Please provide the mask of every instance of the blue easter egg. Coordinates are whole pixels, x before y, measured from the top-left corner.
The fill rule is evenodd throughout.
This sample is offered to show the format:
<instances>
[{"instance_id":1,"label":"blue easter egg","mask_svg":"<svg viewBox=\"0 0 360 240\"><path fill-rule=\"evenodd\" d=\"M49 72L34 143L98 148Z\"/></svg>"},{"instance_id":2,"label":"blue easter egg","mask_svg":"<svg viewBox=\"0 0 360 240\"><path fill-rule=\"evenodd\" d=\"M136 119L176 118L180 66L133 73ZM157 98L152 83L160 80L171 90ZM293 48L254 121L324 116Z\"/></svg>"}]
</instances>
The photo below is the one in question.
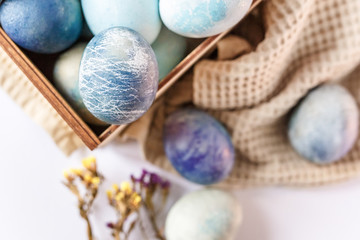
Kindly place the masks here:
<instances>
[{"instance_id":1,"label":"blue easter egg","mask_svg":"<svg viewBox=\"0 0 360 240\"><path fill-rule=\"evenodd\" d=\"M20 46L31 51L39 53L57 53L69 47L79 38L82 28L83 23L80 2L77 0L33 0L29 1L23 0L5 0L0 7L0 21L4 30L13 41Z\"/></svg>"},{"instance_id":2,"label":"blue easter egg","mask_svg":"<svg viewBox=\"0 0 360 240\"><path fill-rule=\"evenodd\" d=\"M159 68L159 78L160 80L164 78L183 58L185 56L187 43L185 38L174 33L170 31L164 26L163 26L161 31L157 39L152 45L154 51L158 62Z\"/></svg>"},{"instance_id":3,"label":"blue easter egg","mask_svg":"<svg viewBox=\"0 0 360 240\"><path fill-rule=\"evenodd\" d=\"M121 26L130 28L138 32L151 44L155 40L159 33L161 28L161 23L158 6L158 0L85 0L81 0L85 18L90 28L95 35L106 29L117 26Z\"/></svg>"},{"instance_id":4,"label":"blue easter egg","mask_svg":"<svg viewBox=\"0 0 360 240\"><path fill-rule=\"evenodd\" d=\"M80 95L78 82L79 74L80 62L87 43L79 43L59 56L55 64L54 69L54 85L64 97L83 120L91 124L98 125L107 125L107 124L94 117L86 108Z\"/></svg>"},{"instance_id":5,"label":"blue easter egg","mask_svg":"<svg viewBox=\"0 0 360 240\"><path fill-rule=\"evenodd\" d=\"M190 193L181 198L171 209L166 219L165 231L166 239L171 240L234 240L235 235L237 232L242 220L242 212L241 207L235 197L226 192L214 189L204 189L202 190Z\"/></svg>"},{"instance_id":6,"label":"blue easter egg","mask_svg":"<svg viewBox=\"0 0 360 240\"><path fill-rule=\"evenodd\" d=\"M176 170L187 179L196 183L203 184L212 184L220 181L227 177L232 169L234 163L235 153L234 148L229 135L223 126L213 117L202 111L194 109L186 109L177 111L169 116L165 121L163 141L166 155Z\"/></svg>"},{"instance_id":7,"label":"blue easter egg","mask_svg":"<svg viewBox=\"0 0 360 240\"><path fill-rule=\"evenodd\" d=\"M132 122L136 120L140 117L148 110L155 98L158 86L158 67L155 54L145 39L137 32L128 28L122 27L115 27L106 30L96 35L89 43L84 52L80 67L79 80L80 93L83 99L85 105L92 114L99 119L107 123L120 125Z\"/></svg>"},{"instance_id":8,"label":"blue easter egg","mask_svg":"<svg viewBox=\"0 0 360 240\"><path fill-rule=\"evenodd\" d=\"M359 122L359 114L357 105L354 99L348 91L343 86L332 84L325 84L311 91L297 107L292 114L289 124L288 131L288 136L293 147L300 155L314 163L323 164L331 163L340 159L347 154L354 144L358 136Z\"/></svg>"},{"instance_id":9,"label":"blue easter egg","mask_svg":"<svg viewBox=\"0 0 360 240\"><path fill-rule=\"evenodd\" d=\"M159 5L161 18L165 25L171 30L183 36L195 38L202 38L215 35L225 31L236 25L245 15L251 6L252 0L160 0Z\"/></svg>"}]
</instances>

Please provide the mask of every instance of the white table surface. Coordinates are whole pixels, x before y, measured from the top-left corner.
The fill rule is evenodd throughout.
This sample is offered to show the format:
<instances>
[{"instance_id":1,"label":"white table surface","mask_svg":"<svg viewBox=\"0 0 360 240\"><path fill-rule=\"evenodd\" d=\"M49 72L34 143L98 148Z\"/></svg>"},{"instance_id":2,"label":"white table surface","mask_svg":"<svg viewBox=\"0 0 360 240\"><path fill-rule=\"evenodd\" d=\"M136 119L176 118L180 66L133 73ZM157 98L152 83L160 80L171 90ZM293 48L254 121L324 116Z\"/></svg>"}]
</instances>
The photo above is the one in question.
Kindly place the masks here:
<instances>
[{"instance_id":1,"label":"white table surface","mask_svg":"<svg viewBox=\"0 0 360 240\"><path fill-rule=\"evenodd\" d=\"M80 159L90 154L89 150L81 149L68 158L58 149L44 130L36 124L0 89L0 162L0 240L15 240L86 240L85 225L78 215L75 198L61 183L63 169L80 165ZM249 190L242 190L235 193L243 207L244 215L244 221L239 231L236 239L249 240L360 240L360 178L348 182L325 187L308 189L295 189L275 187ZM122 144L115 142L92 153L98 160L99 167L107 179L104 184L104 191L114 182L120 182L127 179L130 173L140 173L142 168L146 167L157 172L173 181L176 187L170 200L172 203L183 192L195 190L200 187L183 180L179 177L168 174L150 165L141 157L139 147L136 143ZM112 220L114 216L112 210L108 207L105 195L102 193L95 203L94 214L95 234L99 240L111 240L110 233L104 226L107 221Z\"/></svg>"}]
</instances>

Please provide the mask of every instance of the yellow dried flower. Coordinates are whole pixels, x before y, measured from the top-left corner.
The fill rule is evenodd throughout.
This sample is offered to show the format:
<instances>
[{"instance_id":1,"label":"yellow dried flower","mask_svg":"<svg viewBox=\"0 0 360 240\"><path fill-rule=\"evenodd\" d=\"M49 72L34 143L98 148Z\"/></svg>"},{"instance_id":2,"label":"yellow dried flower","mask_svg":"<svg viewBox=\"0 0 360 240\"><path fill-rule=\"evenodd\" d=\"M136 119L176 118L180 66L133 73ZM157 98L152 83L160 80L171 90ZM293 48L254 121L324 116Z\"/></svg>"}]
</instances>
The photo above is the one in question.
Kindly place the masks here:
<instances>
[{"instance_id":1,"label":"yellow dried flower","mask_svg":"<svg viewBox=\"0 0 360 240\"><path fill-rule=\"evenodd\" d=\"M94 177L91 179L91 183L95 186L98 186L100 183L101 179L98 177Z\"/></svg>"},{"instance_id":2,"label":"yellow dried flower","mask_svg":"<svg viewBox=\"0 0 360 240\"><path fill-rule=\"evenodd\" d=\"M121 201L125 198L125 194L122 192L120 192L116 194L115 199L118 203L119 202Z\"/></svg>"},{"instance_id":3,"label":"yellow dried flower","mask_svg":"<svg viewBox=\"0 0 360 240\"><path fill-rule=\"evenodd\" d=\"M83 172L81 169L70 169L70 172L78 176L82 176Z\"/></svg>"},{"instance_id":4,"label":"yellow dried flower","mask_svg":"<svg viewBox=\"0 0 360 240\"><path fill-rule=\"evenodd\" d=\"M131 186L129 182L123 182L121 185L121 191L125 192L126 194L130 195L132 192Z\"/></svg>"},{"instance_id":5,"label":"yellow dried flower","mask_svg":"<svg viewBox=\"0 0 360 240\"><path fill-rule=\"evenodd\" d=\"M96 158L92 156L89 157L82 160L82 165L87 169L94 172L96 171Z\"/></svg>"},{"instance_id":6,"label":"yellow dried flower","mask_svg":"<svg viewBox=\"0 0 360 240\"><path fill-rule=\"evenodd\" d=\"M107 196L109 200L111 200L113 196L113 192L110 190L109 190L105 193L107 193Z\"/></svg>"},{"instance_id":7,"label":"yellow dried flower","mask_svg":"<svg viewBox=\"0 0 360 240\"><path fill-rule=\"evenodd\" d=\"M92 181L92 175L88 173L86 175L85 173L84 180L86 183L91 183Z\"/></svg>"},{"instance_id":8,"label":"yellow dried flower","mask_svg":"<svg viewBox=\"0 0 360 240\"><path fill-rule=\"evenodd\" d=\"M63 175L65 178L66 179L67 179L69 183L70 181L70 183L74 181L75 179L75 178L72 174L67 171L65 171L64 170Z\"/></svg>"},{"instance_id":9,"label":"yellow dried flower","mask_svg":"<svg viewBox=\"0 0 360 240\"><path fill-rule=\"evenodd\" d=\"M139 207L140 204L142 199L141 200L141 196L139 196L136 192L136 197L135 195L132 199L132 202L131 202L133 206L138 207Z\"/></svg>"},{"instance_id":10,"label":"yellow dried flower","mask_svg":"<svg viewBox=\"0 0 360 240\"><path fill-rule=\"evenodd\" d=\"M119 187L118 184L114 184L113 183L112 188L115 192L119 191Z\"/></svg>"}]
</instances>

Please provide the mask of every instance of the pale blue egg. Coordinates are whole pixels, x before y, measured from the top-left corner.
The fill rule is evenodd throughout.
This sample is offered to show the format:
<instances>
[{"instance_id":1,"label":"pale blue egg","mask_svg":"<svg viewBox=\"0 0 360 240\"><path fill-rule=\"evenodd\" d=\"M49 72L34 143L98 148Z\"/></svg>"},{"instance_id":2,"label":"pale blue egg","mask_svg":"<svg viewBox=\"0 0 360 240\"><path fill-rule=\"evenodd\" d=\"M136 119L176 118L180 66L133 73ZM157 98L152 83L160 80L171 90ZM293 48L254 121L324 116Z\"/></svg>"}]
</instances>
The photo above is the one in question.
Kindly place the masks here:
<instances>
[{"instance_id":1,"label":"pale blue egg","mask_svg":"<svg viewBox=\"0 0 360 240\"><path fill-rule=\"evenodd\" d=\"M154 42L160 31L161 27L161 23L158 6L158 0L81 0L85 18L91 30L95 35L106 29L116 26L121 26L130 28L140 33L150 44Z\"/></svg>"},{"instance_id":2,"label":"pale blue egg","mask_svg":"<svg viewBox=\"0 0 360 240\"><path fill-rule=\"evenodd\" d=\"M5 0L0 7L0 21L4 30L15 43L24 48L37 53L57 53L71 46L79 37L82 29L83 23L80 2L77 0Z\"/></svg>"},{"instance_id":3,"label":"pale blue egg","mask_svg":"<svg viewBox=\"0 0 360 240\"><path fill-rule=\"evenodd\" d=\"M55 64L54 69L54 85L73 108L79 115L83 120L91 124L100 125L108 125L101 121L92 115L87 109L84 104L80 95L78 84L80 63L83 53L87 44L85 43L79 43L67 51L60 55Z\"/></svg>"},{"instance_id":4,"label":"pale blue egg","mask_svg":"<svg viewBox=\"0 0 360 240\"><path fill-rule=\"evenodd\" d=\"M334 84L325 84L311 91L297 107L292 114L289 125L288 134L291 144L298 153L305 158L315 163L322 164L330 163L338 160L345 156L353 146L358 136L359 124L359 113L357 104L351 94L342 86Z\"/></svg>"},{"instance_id":5,"label":"pale blue egg","mask_svg":"<svg viewBox=\"0 0 360 240\"><path fill-rule=\"evenodd\" d=\"M251 6L252 0L160 0L159 4L160 6L160 12L161 18L165 25L171 30L183 36L195 38L202 38L215 35L225 31L236 25L245 15Z\"/></svg>"},{"instance_id":6,"label":"pale blue egg","mask_svg":"<svg viewBox=\"0 0 360 240\"><path fill-rule=\"evenodd\" d=\"M228 176L232 169L235 157L235 151L230 136L224 127L214 118L205 112L195 109L182 109L171 114L166 120L164 130L163 142L166 155L176 170L187 179L196 183L203 184L213 184L222 180Z\"/></svg>"},{"instance_id":7,"label":"pale blue egg","mask_svg":"<svg viewBox=\"0 0 360 240\"><path fill-rule=\"evenodd\" d=\"M159 80L163 79L185 56L187 43L185 38L170 31L164 26L163 26L161 31L157 39L152 45L152 47L156 55L159 67Z\"/></svg>"},{"instance_id":8,"label":"pale blue egg","mask_svg":"<svg viewBox=\"0 0 360 240\"><path fill-rule=\"evenodd\" d=\"M165 233L167 240L233 240L235 235L237 232L242 220L242 211L240 206L236 199L231 195L223 191L212 189L205 189L185 195L171 208L166 220Z\"/></svg>"},{"instance_id":9,"label":"pale blue egg","mask_svg":"<svg viewBox=\"0 0 360 240\"><path fill-rule=\"evenodd\" d=\"M146 40L137 32L128 28L120 27L115 27L106 30L96 35L89 43L84 52L80 67L79 80L80 93L87 109L97 118L105 122L118 125L133 122L143 115L149 109L155 98L158 86L158 67L155 54Z\"/></svg>"}]
</instances>

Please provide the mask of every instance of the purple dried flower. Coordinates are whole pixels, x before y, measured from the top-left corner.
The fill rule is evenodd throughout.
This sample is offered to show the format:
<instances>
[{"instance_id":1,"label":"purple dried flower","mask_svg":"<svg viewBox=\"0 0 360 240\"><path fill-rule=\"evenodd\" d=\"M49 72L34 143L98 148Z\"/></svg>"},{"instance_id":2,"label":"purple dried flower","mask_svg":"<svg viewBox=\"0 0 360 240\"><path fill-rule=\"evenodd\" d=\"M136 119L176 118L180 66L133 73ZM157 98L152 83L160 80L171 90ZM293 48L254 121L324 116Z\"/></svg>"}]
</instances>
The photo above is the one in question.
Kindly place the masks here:
<instances>
[{"instance_id":1,"label":"purple dried flower","mask_svg":"<svg viewBox=\"0 0 360 240\"><path fill-rule=\"evenodd\" d=\"M107 223L106 226L111 229L113 229L115 227L113 223Z\"/></svg>"},{"instance_id":2,"label":"purple dried flower","mask_svg":"<svg viewBox=\"0 0 360 240\"><path fill-rule=\"evenodd\" d=\"M169 181L165 181L161 182L161 187L162 189L166 189L170 188L171 185Z\"/></svg>"},{"instance_id":3,"label":"purple dried flower","mask_svg":"<svg viewBox=\"0 0 360 240\"><path fill-rule=\"evenodd\" d=\"M160 184L161 184L162 180L156 173L151 173L150 176L150 184L155 184L153 185Z\"/></svg>"}]
</instances>

